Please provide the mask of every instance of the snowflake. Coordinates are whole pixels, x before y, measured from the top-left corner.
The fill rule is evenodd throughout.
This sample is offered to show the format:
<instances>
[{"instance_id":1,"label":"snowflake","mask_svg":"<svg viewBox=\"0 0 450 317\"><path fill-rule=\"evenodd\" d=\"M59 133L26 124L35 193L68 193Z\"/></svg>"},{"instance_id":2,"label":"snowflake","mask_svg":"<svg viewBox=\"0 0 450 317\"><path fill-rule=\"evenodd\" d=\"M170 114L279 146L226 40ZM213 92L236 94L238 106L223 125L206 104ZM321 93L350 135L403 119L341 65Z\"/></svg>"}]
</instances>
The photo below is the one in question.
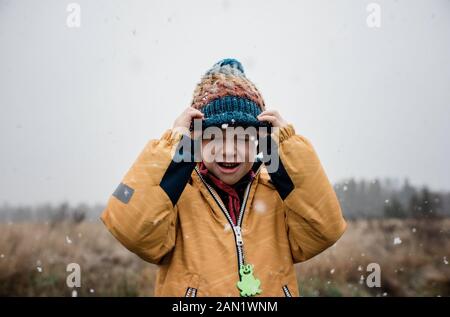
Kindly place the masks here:
<instances>
[{"instance_id":1,"label":"snowflake","mask_svg":"<svg viewBox=\"0 0 450 317\"><path fill-rule=\"evenodd\" d=\"M42 271L42 267L38 266L37 265L37 270L40 274Z\"/></svg>"},{"instance_id":2,"label":"snowflake","mask_svg":"<svg viewBox=\"0 0 450 317\"><path fill-rule=\"evenodd\" d=\"M343 191L347 191L348 188L345 184L343 187Z\"/></svg>"},{"instance_id":3,"label":"snowflake","mask_svg":"<svg viewBox=\"0 0 450 317\"><path fill-rule=\"evenodd\" d=\"M72 242L72 240L68 237L70 236L66 236L66 242L69 244L73 243Z\"/></svg>"},{"instance_id":4,"label":"snowflake","mask_svg":"<svg viewBox=\"0 0 450 317\"><path fill-rule=\"evenodd\" d=\"M361 275L359 283L362 284L364 283L364 275Z\"/></svg>"},{"instance_id":5,"label":"snowflake","mask_svg":"<svg viewBox=\"0 0 450 317\"><path fill-rule=\"evenodd\" d=\"M360 266L362 265L358 266L358 271L362 271L362 266Z\"/></svg>"},{"instance_id":6,"label":"snowflake","mask_svg":"<svg viewBox=\"0 0 450 317\"><path fill-rule=\"evenodd\" d=\"M412 228L412 232L415 233L416 232L416 228Z\"/></svg>"},{"instance_id":7,"label":"snowflake","mask_svg":"<svg viewBox=\"0 0 450 317\"><path fill-rule=\"evenodd\" d=\"M226 129L228 126L229 125L225 123L224 124L223 123L221 127L223 128L221 129Z\"/></svg>"},{"instance_id":8,"label":"snowflake","mask_svg":"<svg viewBox=\"0 0 450 317\"><path fill-rule=\"evenodd\" d=\"M94 289L91 288L90 291L90 293L94 293L95 292Z\"/></svg>"},{"instance_id":9,"label":"snowflake","mask_svg":"<svg viewBox=\"0 0 450 317\"><path fill-rule=\"evenodd\" d=\"M389 203L389 199L386 199L385 202L387 205Z\"/></svg>"},{"instance_id":10,"label":"snowflake","mask_svg":"<svg viewBox=\"0 0 450 317\"><path fill-rule=\"evenodd\" d=\"M400 237L395 237L394 240L394 245L397 245L402 243L402 239L401 241Z\"/></svg>"},{"instance_id":11,"label":"snowflake","mask_svg":"<svg viewBox=\"0 0 450 317\"><path fill-rule=\"evenodd\" d=\"M329 273L334 274L335 270L334 268L329 271L331 272Z\"/></svg>"},{"instance_id":12,"label":"snowflake","mask_svg":"<svg viewBox=\"0 0 450 317\"><path fill-rule=\"evenodd\" d=\"M449 262L448 261L445 255L443 258L443 263L446 265L448 265Z\"/></svg>"},{"instance_id":13,"label":"snowflake","mask_svg":"<svg viewBox=\"0 0 450 317\"><path fill-rule=\"evenodd\" d=\"M4 254L0 254L0 258L4 258L5 257Z\"/></svg>"},{"instance_id":14,"label":"snowflake","mask_svg":"<svg viewBox=\"0 0 450 317\"><path fill-rule=\"evenodd\" d=\"M255 211L259 213L264 213L266 211L266 207L263 201L259 200L258 200L254 202L253 206Z\"/></svg>"}]
</instances>

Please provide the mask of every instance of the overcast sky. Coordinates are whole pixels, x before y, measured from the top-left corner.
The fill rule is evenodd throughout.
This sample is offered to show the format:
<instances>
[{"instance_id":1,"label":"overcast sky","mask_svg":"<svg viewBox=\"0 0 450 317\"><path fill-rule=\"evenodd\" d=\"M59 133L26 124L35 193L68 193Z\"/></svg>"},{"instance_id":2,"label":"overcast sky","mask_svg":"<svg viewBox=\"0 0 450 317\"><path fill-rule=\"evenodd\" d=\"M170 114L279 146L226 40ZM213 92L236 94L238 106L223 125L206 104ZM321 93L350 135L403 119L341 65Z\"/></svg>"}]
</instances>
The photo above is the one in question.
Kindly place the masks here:
<instances>
[{"instance_id":1,"label":"overcast sky","mask_svg":"<svg viewBox=\"0 0 450 317\"><path fill-rule=\"evenodd\" d=\"M450 1L361 1L121 1L101 0L77 1L81 9L80 28L67 27L67 5L73 1L0 0L0 147L0 203L21 204L70 202L106 203L108 198L149 139L160 137L184 108L189 106L195 86L205 71L220 59L232 57L241 60L248 78L258 86L269 108L276 109L303 135L311 140L332 183L351 177L371 179L389 177L401 179L408 177L413 185L425 184L436 190L450 190L449 156L450 152ZM381 28L368 27L366 6L373 2L381 7Z\"/></svg>"}]
</instances>

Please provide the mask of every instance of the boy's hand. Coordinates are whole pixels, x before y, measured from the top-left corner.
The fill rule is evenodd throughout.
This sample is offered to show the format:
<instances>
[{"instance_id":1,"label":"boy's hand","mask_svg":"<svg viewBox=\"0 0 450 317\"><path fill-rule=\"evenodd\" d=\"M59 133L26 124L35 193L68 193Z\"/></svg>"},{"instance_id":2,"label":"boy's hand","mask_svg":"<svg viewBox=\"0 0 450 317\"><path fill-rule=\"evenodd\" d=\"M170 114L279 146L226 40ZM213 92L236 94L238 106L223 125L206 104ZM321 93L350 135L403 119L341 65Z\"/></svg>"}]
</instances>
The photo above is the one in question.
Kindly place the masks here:
<instances>
[{"instance_id":1,"label":"boy's hand","mask_svg":"<svg viewBox=\"0 0 450 317\"><path fill-rule=\"evenodd\" d=\"M189 136L191 135L191 133L189 129L191 124L191 121L196 118L202 119L204 118L204 114L198 110L192 107L187 107L175 121L173 125L173 130L177 131Z\"/></svg>"},{"instance_id":2,"label":"boy's hand","mask_svg":"<svg viewBox=\"0 0 450 317\"><path fill-rule=\"evenodd\" d=\"M278 112L279 111L273 110L265 110L258 115L257 118L260 121L267 121L271 123L273 127L277 127L281 128L287 125L289 123L288 122L284 120Z\"/></svg>"}]
</instances>

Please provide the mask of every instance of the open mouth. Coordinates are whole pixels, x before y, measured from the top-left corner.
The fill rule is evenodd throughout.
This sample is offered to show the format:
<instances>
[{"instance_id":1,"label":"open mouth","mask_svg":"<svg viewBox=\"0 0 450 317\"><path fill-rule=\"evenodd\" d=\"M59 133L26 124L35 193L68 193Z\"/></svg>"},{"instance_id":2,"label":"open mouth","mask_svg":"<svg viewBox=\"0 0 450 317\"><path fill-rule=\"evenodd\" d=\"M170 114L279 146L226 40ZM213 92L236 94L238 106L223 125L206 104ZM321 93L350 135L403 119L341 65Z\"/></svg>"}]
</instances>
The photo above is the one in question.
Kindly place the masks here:
<instances>
[{"instance_id":1,"label":"open mouth","mask_svg":"<svg viewBox=\"0 0 450 317\"><path fill-rule=\"evenodd\" d=\"M217 162L217 164L220 170L224 173L232 173L236 171L239 167L240 163L235 163L221 162Z\"/></svg>"}]
</instances>

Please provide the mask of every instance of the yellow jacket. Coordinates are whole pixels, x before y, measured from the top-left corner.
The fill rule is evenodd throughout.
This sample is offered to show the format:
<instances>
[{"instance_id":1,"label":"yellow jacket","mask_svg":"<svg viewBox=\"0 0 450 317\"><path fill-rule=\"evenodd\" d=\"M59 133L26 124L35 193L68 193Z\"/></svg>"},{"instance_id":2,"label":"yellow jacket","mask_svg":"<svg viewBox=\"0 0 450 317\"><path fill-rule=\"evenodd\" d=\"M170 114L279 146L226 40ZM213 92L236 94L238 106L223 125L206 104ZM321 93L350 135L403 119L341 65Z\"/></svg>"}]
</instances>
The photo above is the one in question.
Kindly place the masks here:
<instances>
[{"instance_id":1,"label":"yellow jacket","mask_svg":"<svg viewBox=\"0 0 450 317\"><path fill-rule=\"evenodd\" d=\"M173 154L183 134L171 129L166 130L161 138L149 141L108 201L107 206L100 218L112 234L128 249L147 261L158 265L155 289L155 296L241 296L237 284L240 278L238 263L252 263L255 278L259 279L261 292L258 296L300 296L294 264L311 258L334 244L344 232L347 225L343 217L340 205L335 192L310 141L303 136L295 134L294 125L290 124L279 129L278 147L280 159L280 172L269 174L264 164L260 164L244 198L241 225L234 229L222 208L219 196L204 183L194 163L173 163Z\"/></svg>"}]
</instances>

